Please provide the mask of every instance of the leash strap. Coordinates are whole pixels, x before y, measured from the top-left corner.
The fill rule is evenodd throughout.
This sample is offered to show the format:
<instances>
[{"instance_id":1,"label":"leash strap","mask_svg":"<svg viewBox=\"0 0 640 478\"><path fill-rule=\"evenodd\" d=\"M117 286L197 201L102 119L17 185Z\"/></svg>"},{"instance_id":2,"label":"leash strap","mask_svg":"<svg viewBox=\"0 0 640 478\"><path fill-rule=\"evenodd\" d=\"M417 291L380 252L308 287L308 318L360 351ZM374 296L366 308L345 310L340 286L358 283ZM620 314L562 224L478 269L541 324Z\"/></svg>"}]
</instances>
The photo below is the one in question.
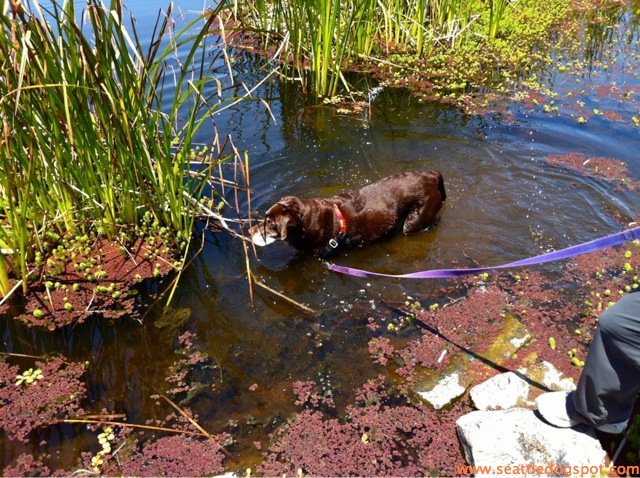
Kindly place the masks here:
<instances>
[{"instance_id":1,"label":"leash strap","mask_svg":"<svg viewBox=\"0 0 640 478\"><path fill-rule=\"evenodd\" d=\"M378 277L420 279L435 278L448 278L500 269L527 266L565 259L607 248L640 238L640 226L631 229L574 246L522 260L495 266L477 268L455 269L440 269L404 274L388 274L366 271L333 264L329 264L329 270L357 277L370 278Z\"/></svg>"}]
</instances>

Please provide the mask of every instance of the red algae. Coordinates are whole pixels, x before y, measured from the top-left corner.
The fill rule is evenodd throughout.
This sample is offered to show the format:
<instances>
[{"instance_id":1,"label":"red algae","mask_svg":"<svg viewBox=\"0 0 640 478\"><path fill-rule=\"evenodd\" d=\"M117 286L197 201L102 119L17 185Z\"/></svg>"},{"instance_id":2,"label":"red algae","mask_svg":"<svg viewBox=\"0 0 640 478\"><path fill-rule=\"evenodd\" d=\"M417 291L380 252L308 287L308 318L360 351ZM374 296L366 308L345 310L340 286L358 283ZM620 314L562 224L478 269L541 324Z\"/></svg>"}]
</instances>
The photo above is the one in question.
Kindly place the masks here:
<instances>
[{"instance_id":1,"label":"red algae","mask_svg":"<svg viewBox=\"0 0 640 478\"><path fill-rule=\"evenodd\" d=\"M588 157L581 153L570 153L561 155L549 155L546 160L550 165L569 169L578 173L586 177L590 177L615 183L618 183L618 187L629 190L636 190L639 186L637 182L630 179L630 174L627 165L622 161L610 158L598 157Z\"/></svg>"},{"instance_id":2,"label":"red algae","mask_svg":"<svg viewBox=\"0 0 640 478\"><path fill-rule=\"evenodd\" d=\"M332 409L335 407L335 403L333 399L333 395L331 390L322 391L317 383L313 381L299 381L293 383L293 391L297 397L295 404L299 406L308 406L312 408L326 407L328 409Z\"/></svg>"},{"instance_id":3,"label":"red algae","mask_svg":"<svg viewBox=\"0 0 640 478\"><path fill-rule=\"evenodd\" d=\"M179 400L180 404L187 403L206 390L215 390L216 384L210 384L211 371L219 367L213 364L209 356L206 352L199 350L199 346L194 343L195 334L188 332L184 332L177 340L182 347L175 352L180 358L171 365L168 370L168 375L164 380L173 387L166 391L167 396L170 396L174 400Z\"/></svg>"},{"instance_id":4,"label":"red algae","mask_svg":"<svg viewBox=\"0 0 640 478\"><path fill-rule=\"evenodd\" d=\"M195 439L181 435L161 438L131 452L128 459L117 466L113 466L117 463L114 459L110 468L104 470L106 474L116 473L123 476L207 476L220 473L224 470L223 464L226 457L221 450L221 444L225 440L225 435L209 440Z\"/></svg>"},{"instance_id":5,"label":"red algae","mask_svg":"<svg viewBox=\"0 0 640 478\"><path fill-rule=\"evenodd\" d=\"M357 403L347 407L343 419L326 417L321 411L308 408L291 419L274 433L271 446L257 470L268 476L283 475L294 476L298 473L314 476L425 476L425 470L432 469L451 475L456 474L455 464L464 464L459 455L454 459L446 450L457 450L457 438L453 422L448 426L432 411L423 404L409 404L388 392L384 378L366 383L358 392L359 399Z\"/></svg>"},{"instance_id":6,"label":"red algae","mask_svg":"<svg viewBox=\"0 0 640 478\"><path fill-rule=\"evenodd\" d=\"M137 314L135 286L147 279L163 277L174 270L172 250L160 237L153 239L153 247L147 240L137 239L127 246L101 237L93 237L64 246L51 245L49 253L42 259L33 264L33 275L38 277L30 283L30 291L21 310L11 310L7 304L0 306L0 314L10 314L27 325L46 328L52 330L72 324L81 323L90 317L98 315L108 319L116 319L123 316L133 317Z\"/></svg>"},{"instance_id":7,"label":"red algae","mask_svg":"<svg viewBox=\"0 0 640 478\"><path fill-rule=\"evenodd\" d=\"M86 387L81 378L85 371L84 364L68 362L60 358L44 362L36 362L35 367L19 373L19 367L0 362L0 427L9 439L15 439L22 442L28 442L32 431L38 427L50 425L60 419L72 417L79 411L81 401L86 397Z\"/></svg>"},{"instance_id":8,"label":"red algae","mask_svg":"<svg viewBox=\"0 0 640 478\"><path fill-rule=\"evenodd\" d=\"M3 476L48 476L52 475L50 469L43 464L42 460L36 458L30 454L24 453L17 458L14 466L8 466L3 471Z\"/></svg>"},{"instance_id":9,"label":"red algae","mask_svg":"<svg viewBox=\"0 0 640 478\"><path fill-rule=\"evenodd\" d=\"M370 340L369 345L369 351L374 362L384 366L386 366L390 358L393 354L395 350L389 338L382 337L378 337Z\"/></svg>"},{"instance_id":10,"label":"red algae","mask_svg":"<svg viewBox=\"0 0 640 478\"><path fill-rule=\"evenodd\" d=\"M418 312L412 305L409 312L421 335L401 345L391 340L388 330L373 318L368 320L368 328L375 337L368 342L371 359L380 366L384 375L364 383L356 393L355 401L343 410L326 409L319 397L317 385L312 381L294 384L298 406L304 408L272 434L270 446L256 470L267 475L294 475L299 472L315 476L349 475L354 476L458 476L458 466L465 464L455 430L456 419L473 410L467 389L494 375L547 361L553 364L564 376L577 381L599 313L625 293L639 287L640 247L636 242L580 256L544 270L523 269L509 273L490 273L457 281L439 291L437 297L458 297ZM453 403L440 410L434 410L417 397L414 390L426 372L433 374L447 373L453 367L461 368L467 391ZM499 345L516 338L521 344L508 349ZM605 449L610 449L611 443L602 438Z\"/></svg>"}]
</instances>

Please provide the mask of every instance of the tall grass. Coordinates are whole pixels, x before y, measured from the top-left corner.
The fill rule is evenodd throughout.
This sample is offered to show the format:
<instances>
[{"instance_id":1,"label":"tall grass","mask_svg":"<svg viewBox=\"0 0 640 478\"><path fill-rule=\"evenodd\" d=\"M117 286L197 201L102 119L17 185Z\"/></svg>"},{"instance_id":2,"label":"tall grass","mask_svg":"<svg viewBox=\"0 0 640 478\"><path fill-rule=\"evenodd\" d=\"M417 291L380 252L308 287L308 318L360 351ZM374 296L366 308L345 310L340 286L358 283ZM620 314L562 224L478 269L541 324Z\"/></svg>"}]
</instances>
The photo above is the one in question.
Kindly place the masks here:
<instances>
[{"instance_id":1,"label":"tall grass","mask_svg":"<svg viewBox=\"0 0 640 478\"><path fill-rule=\"evenodd\" d=\"M421 57L431 53L435 45L445 45L452 48L463 41L463 36L471 33L469 27L485 10L489 12L489 30L483 34L493 38L498 34L501 17L508 4L509 0L353 0L258 0L251 2L239 2L235 0L235 8L245 28L258 32L265 45L275 40L280 42L281 61L290 68L288 77L304 82L310 82L313 91L319 96L334 95L341 82L347 86L343 79L343 72L354 59L365 57L377 57L394 52Z\"/></svg>"},{"instance_id":2,"label":"tall grass","mask_svg":"<svg viewBox=\"0 0 640 478\"><path fill-rule=\"evenodd\" d=\"M375 0L307 0L239 2L235 1L235 9L243 19L244 23L261 34L265 45L273 41L272 36L278 37L282 42L278 52L283 58L285 76L302 82L305 88L309 86L320 96L334 96L340 84L347 85L342 76L343 66L351 61L352 57L363 50L370 51L377 34L375 30L375 19L368 16L375 10Z\"/></svg>"},{"instance_id":3,"label":"tall grass","mask_svg":"<svg viewBox=\"0 0 640 478\"><path fill-rule=\"evenodd\" d=\"M498 34L500 22L507 6L510 0L489 0L489 5L490 9L489 16L489 38L495 38Z\"/></svg>"},{"instance_id":4,"label":"tall grass","mask_svg":"<svg viewBox=\"0 0 640 478\"><path fill-rule=\"evenodd\" d=\"M32 0L29 10L23 2L0 0L0 117L2 124L0 141L0 295L8 292L7 270L20 280L26 293L30 276L29 265L37 251L44 252L49 235L69 235L92 226L111 239L119 239L124 227L138 224L145 213L151 213L156 221L185 238L190 237L194 224L194 198L198 199L205 184L202 174L187 174L194 135L218 103L208 99L205 93L206 73L211 61L204 47L214 15L200 18L174 32L170 10L160 15L148 48L142 47L133 22L128 27L121 0L112 0L108 6L96 0L88 0L81 22L71 0L53 4L47 12L37 0ZM186 48L187 55L177 59L178 48ZM170 85L172 98L164 98Z\"/></svg>"},{"instance_id":5,"label":"tall grass","mask_svg":"<svg viewBox=\"0 0 640 478\"><path fill-rule=\"evenodd\" d=\"M419 55L422 54L425 44L425 39L430 33L425 24L428 12L428 0L394 0L387 2L378 2L378 7L380 22L380 37L386 51L399 48L412 51ZM358 52L366 55L369 52Z\"/></svg>"}]
</instances>

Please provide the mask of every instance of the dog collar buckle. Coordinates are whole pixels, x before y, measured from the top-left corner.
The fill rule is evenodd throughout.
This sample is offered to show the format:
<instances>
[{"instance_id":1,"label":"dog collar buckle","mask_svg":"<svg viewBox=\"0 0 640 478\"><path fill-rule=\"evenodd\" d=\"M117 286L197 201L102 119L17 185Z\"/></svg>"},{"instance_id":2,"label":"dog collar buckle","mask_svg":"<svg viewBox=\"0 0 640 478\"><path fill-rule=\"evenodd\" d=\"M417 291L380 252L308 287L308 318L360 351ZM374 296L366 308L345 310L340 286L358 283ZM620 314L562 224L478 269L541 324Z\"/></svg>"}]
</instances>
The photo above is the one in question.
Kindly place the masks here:
<instances>
[{"instance_id":1,"label":"dog collar buckle","mask_svg":"<svg viewBox=\"0 0 640 478\"><path fill-rule=\"evenodd\" d=\"M340 210L336 204L332 204L333 210L335 215L338 220L339 228L339 232L337 236L330 239L324 249L319 255L320 259L325 259L330 256L336 254L342 246L347 245L348 241L346 231L346 222Z\"/></svg>"},{"instance_id":2,"label":"dog collar buckle","mask_svg":"<svg viewBox=\"0 0 640 478\"><path fill-rule=\"evenodd\" d=\"M336 237L330 239L322 252L317 256L321 259L325 259L330 256L334 255L340 251L341 246L346 244L346 234L341 234Z\"/></svg>"}]
</instances>

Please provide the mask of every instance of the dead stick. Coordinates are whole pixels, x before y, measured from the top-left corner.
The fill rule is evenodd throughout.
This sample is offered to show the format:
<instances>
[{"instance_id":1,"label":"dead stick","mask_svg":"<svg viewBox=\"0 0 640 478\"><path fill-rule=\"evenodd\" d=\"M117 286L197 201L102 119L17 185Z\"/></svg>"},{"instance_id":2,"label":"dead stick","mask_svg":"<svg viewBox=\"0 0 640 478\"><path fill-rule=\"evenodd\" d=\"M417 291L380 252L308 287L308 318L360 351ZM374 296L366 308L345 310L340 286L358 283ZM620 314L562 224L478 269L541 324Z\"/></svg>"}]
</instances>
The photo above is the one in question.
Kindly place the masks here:
<instances>
[{"instance_id":1,"label":"dead stick","mask_svg":"<svg viewBox=\"0 0 640 478\"><path fill-rule=\"evenodd\" d=\"M296 301L273 289L256 279L256 278L252 271L249 271L252 281L257 285L277 296L291 303L309 313L315 314L318 312L313 309L309 308L309 307Z\"/></svg>"},{"instance_id":2,"label":"dead stick","mask_svg":"<svg viewBox=\"0 0 640 478\"><path fill-rule=\"evenodd\" d=\"M126 419L126 414L122 413L119 413L115 414L90 414L82 415L82 419L89 420L107 420L122 419Z\"/></svg>"},{"instance_id":3,"label":"dead stick","mask_svg":"<svg viewBox=\"0 0 640 478\"><path fill-rule=\"evenodd\" d=\"M251 305L253 305L253 283L252 279L253 275L250 267L250 263L249 252L245 241L243 241L243 249L245 257L245 265L248 275L248 281L250 300Z\"/></svg>"},{"instance_id":4,"label":"dead stick","mask_svg":"<svg viewBox=\"0 0 640 478\"><path fill-rule=\"evenodd\" d=\"M148 430L168 432L187 435L208 437L207 435L199 432L185 430L160 427L123 422L97 419L83 419L78 418L74 419L61 419L55 420L50 423L66 423L70 424L75 423L90 424L94 424L116 426L145 429Z\"/></svg>"},{"instance_id":5,"label":"dead stick","mask_svg":"<svg viewBox=\"0 0 640 478\"><path fill-rule=\"evenodd\" d=\"M225 447L216 441L214 437L210 434L194 420L183 410L181 408L162 393L157 390L150 382L143 378L143 381L164 399L168 403L192 424L195 428L201 432L199 435L206 437L215 443L227 458L237 463L239 460L229 452L227 451Z\"/></svg>"},{"instance_id":6,"label":"dead stick","mask_svg":"<svg viewBox=\"0 0 640 478\"><path fill-rule=\"evenodd\" d=\"M0 355L3 355L8 357L12 357L29 358L40 360L49 360L47 357L39 356L25 354L6 352L0 352Z\"/></svg>"}]
</instances>

